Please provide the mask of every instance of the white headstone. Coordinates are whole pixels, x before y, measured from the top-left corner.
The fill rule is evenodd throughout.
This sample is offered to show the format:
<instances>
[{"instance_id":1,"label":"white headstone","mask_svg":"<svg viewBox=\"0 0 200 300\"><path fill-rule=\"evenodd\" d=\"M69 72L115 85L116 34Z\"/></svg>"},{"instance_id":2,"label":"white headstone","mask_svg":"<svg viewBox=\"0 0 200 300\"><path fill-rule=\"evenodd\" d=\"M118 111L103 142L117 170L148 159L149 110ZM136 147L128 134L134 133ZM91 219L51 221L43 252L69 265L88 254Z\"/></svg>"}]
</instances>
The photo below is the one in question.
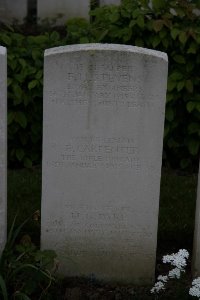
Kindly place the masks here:
<instances>
[{"instance_id":1,"label":"white headstone","mask_svg":"<svg viewBox=\"0 0 200 300\"><path fill-rule=\"evenodd\" d=\"M110 4L119 5L121 4L121 0L100 0L100 6L107 5L112 5Z\"/></svg>"},{"instance_id":2,"label":"white headstone","mask_svg":"<svg viewBox=\"0 0 200 300\"><path fill-rule=\"evenodd\" d=\"M2 22L9 23L13 23L13 21L17 21L19 23L23 23L25 18L27 17L28 11L28 0L0 0L0 17Z\"/></svg>"},{"instance_id":3,"label":"white headstone","mask_svg":"<svg viewBox=\"0 0 200 300\"><path fill-rule=\"evenodd\" d=\"M74 18L83 17L81 18L89 19L90 1L90 0L59 0L37 0L37 11L39 22L43 20L48 19L50 20L54 18L58 18L54 21L58 24L63 24L65 23L67 19Z\"/></svg>"},{"instance_id":4,"label":"white headstone","mask_svg":"<svg viewBox=\"0 0 200 300\"><path fill-rule=\"evenodd\" d=\"M192 263L193 269L193 274L196 278L196 276L200 276L200 164L199 166L199 173L198 178L197 195L196 206L195 225L194 239L193 252L193 265Z\"/></svg>"},{"instance_id":5,"label":"white headstone","mask_svg":"<svg viewBox=\"0 0 200 300\"><path fill-rule=\"evenodd\" d=\"M67 275L91 276L107 281L146 283L152 282L154 275L155 259L156 253L160 179L167 72L167 54L155 51L126 45L89 44L85 45L75 45L50 49L45 51L44 81L43 153L42 214L42 234L41 238L42 248L55 249L59 256L61 272Z\"/></svg>"},{"instance_id":6,"label":"white headstone","mask_svg":"<svg viewBox=\"0 0 200 300\"><path fill-rule=\"evenodd\" d=\"M7 61L6 48L0 46L0 103L0 254L6 242L7 226Z\"/></svg>"}]
</instances>

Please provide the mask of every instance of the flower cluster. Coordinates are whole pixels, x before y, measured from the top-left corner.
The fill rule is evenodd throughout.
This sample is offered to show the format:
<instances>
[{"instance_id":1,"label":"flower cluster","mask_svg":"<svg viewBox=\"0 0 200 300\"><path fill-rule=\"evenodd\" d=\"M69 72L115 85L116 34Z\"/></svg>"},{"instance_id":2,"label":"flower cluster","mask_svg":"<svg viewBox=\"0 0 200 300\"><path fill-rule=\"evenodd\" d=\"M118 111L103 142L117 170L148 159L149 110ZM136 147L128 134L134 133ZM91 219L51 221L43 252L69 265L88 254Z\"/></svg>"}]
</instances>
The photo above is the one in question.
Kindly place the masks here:
<instances>
[{"instance_id":1,"label":"flower cluster","mask_svg":"<svg viewBox=\"0 0 200 300\"><path fill-rule=\"evenodd\" d=\"M192 286L189 291L189 294L192 296L198 297L200 300L200 277L199 277L195 279L194 279L192 283Z\"/></svg>"},{"instance_id":2,"label":"flower cluster","mask_svg":"<svg viewBox=\"0 0 200 300\"><path fill-rule=\"evenodd\" d=\"M158 276L157 281L154 286L151 290L151 293L158 293L162 290L165 290L165 285L170 278L175 278L179 279L181 275L181 272L185 272L185 268L187 264L187 262L186 260L188 259L189 255L188 251L184 249L180 249L177 253L169 255L163 256L163 260L162 258L163 263L169 263L174 267L173 269L169 271L168 275L164 276ZM200 281L199 283L199 293L200 291ZM193 286L196 287L196 285Z\"/></svg>"}]
</instances>

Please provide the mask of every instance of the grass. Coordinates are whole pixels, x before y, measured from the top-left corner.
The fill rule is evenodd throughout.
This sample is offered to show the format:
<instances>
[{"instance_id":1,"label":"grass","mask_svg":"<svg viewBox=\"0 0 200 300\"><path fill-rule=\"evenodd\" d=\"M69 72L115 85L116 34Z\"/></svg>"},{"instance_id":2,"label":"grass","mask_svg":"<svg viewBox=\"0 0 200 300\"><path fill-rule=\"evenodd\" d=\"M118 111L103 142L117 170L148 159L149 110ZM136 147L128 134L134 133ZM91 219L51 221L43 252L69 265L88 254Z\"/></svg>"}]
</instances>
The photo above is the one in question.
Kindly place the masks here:
<instances>
[{"instance_id":1,"label":"grass","mask_svg":"<svg viewBox=\"0 0 200 300\"><path fill-rule=\"evenodd\" d=\"M41 168L36 168L33 170L22 169L18 170L9 170L8 173L8 231L17 213L17 219L16 224L18 225L20 224L36 211L40 210L41 196ZM28 233L29 233L35 243L38 244L40 239L40 224L37 222L28 222L26 227L23 229Z\"/></svg>"},{"instance_id":2,"label":"grass","mask_svg":"<svg viewBox=\"0 0 200 300\"><path fill-rule=\"evenodd\" d=\"M161 274L167 270L160 267L160 261L162 256L168 253L176 252L179 248L186 248L191 254L192 250L194 225L195 208L197 179L197 175L178 174L177 172L163 170L162 175L160 197L160 206L158 232L157 269L157 273ZM18 211L18 224L21 223L36 210L40 210L41 188L41 168L36 168L33 170L8 170L8 226L9 228L16 214ZM172 287L166 295L164 294L161 299L191 299L187 294L183 295L183 287L188 289L191 281L190 272L187 272L185 282L183 283L182 288L177 289L177 281ZM28 233L36 244L39 245L40 237L40 224L37 222L29 222L24 230L24 233ZM141 295L141 289L136 289L136 293L133 299L155 299L150 295L147 296ZM87 293L87 283L84 288ZM143 289L143 293L147 290ZM176 295L173 296L175 291Z\"/></svg>"},{"instance_id":3,"label":"grass","mask_svg":"<svg viewBox=\"0 0 200 300\"><path fill-rule=\"evenodd\" d=\"M162 255L164 248L166 252L171 252L178 249L183 248L187 248L190 252L192 249L193 237L195 214L196 199L197 179L197 175L181 175L175 172L165 170L162 173L161 183L160 198L160 210L159 214L158 237L158 250Z\"/></svg>"}]
</instances>

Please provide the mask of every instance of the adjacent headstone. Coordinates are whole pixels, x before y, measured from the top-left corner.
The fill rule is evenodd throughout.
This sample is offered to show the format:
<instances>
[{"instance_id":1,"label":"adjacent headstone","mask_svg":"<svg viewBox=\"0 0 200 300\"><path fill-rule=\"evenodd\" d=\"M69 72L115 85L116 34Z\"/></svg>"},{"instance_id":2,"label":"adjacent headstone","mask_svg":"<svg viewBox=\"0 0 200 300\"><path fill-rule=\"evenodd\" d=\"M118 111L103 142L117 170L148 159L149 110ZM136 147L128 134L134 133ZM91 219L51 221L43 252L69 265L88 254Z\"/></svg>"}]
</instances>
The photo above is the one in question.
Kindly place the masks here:
<instances>
[{"instance_id":1,"label":"adjacent headstone","mask_svg":"<svg viewBox=\"0 0 200 300\"><path fill-rule=\"evenodd\" d=\"M12 1L14 0L0 0L0 14L1 22L10 23L16 22L19 23L23 23L28 13L28 0L18 0Z\"/></svg>"},{"instance_id":2,"label":"adjacent headstone","mask_svg":"<svg viewBox=\"0 0 200 300\"><path fill-rule=\"evenodd\" d=\"M198 184L197 191L196 209L195 222L195 230L194 235L193 254L193 265L192 263L193 270L193 274L196 278L196 276L200 276L200 164L199 166Z\"/></svg>"},{"instance_id":3,"label":"adjacent headstone","mask_svg":"<svg viewBox=\"0 0 200 300\"><path fill-rule=\"evenodd\" d=\"M161 52L125 45L89 44L85 45L74 45L45 50L44 83L43 152L41 245L43 249L47 248L54 249L58 254L60 262L60 270L64 275L93 277L101 280L143 284L152 282L154 275L155 259L156 253L160 179L167 72L167 55Z\"/></svg>"},{"instance_id":4,"label":"adjacent headstone","mask_svg":"<svg viewBox=\"0 0 200 300\"><path fill-rule=\"evenodd\" d=\"M40 22L47 19L51 22L54 18L56 24L63 24L65 23L67 19L74 18L83 17L81 18L89 19L90 1L91 0L72 0L74 1L68 0L37 0L37 5L38 21Z\"/></svg>"},{"instance_id":5,"label":"adjacent headstone","mask_svg":"<svg viewBox=\"0 0 200 300\"><path fill-rule=\"evenodd\" d=\"M121 0L100 0L100 6L105 5L112 5L110 4L119 5L121 4Z\"/></svg>"},{"instance_id":6,"label":"adjacent headstone","mask_svg":"<svg viewBox=\"0 0 200 300\"><path fill-rule=\"evenodd\" d=\"M7 65L6 48L0 46L0 103L0 254L6 242L7 220Z\"/></svg>"}]
</instances>

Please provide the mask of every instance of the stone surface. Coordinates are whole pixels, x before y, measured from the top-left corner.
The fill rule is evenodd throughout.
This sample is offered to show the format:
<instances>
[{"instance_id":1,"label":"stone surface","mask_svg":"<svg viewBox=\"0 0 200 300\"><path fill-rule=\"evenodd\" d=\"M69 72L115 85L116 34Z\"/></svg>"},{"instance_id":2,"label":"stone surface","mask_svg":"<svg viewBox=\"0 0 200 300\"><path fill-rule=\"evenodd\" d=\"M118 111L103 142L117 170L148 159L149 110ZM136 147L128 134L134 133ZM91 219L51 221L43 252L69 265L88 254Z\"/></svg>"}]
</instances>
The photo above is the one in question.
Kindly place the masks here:
<instances>
[{"instance_id":1,"label":"stone surface","mask_svg":"<svg viewBox=\"0 0 200 300\"><path fill-rule=\"evenodd\" d=\"M193 250L193 259L192 268L194 277L199 276L200 276L200 163L199 165L199 173L198 178L197 195L196 206L195 225L194 239Z\"/></svg>"},{"instance_id":2,"label":"stone surface","mask_svg":"<svg viewBox=\"0 0 200 300\"><path fill-rule=\"evenodd\" d=\"M90 1L91 0L72 0L74 1L68 0L37 0L37 10L39 22L47 18L51 19L60 16L55 22L57 24L65 24L66 20L71 18L80 17L84 18L89 19Z\"/></svg>"},{"instance_id":3,"label":"stone surface","mask_svg":"<svg viewBox=\"0 0 200 300\"><path fill-rule=\"evenodd\" d=\"M1 90L0 97L0 179L1 177L0 184L0 253L4 246L6 241L7 223L7 63L6 48L0 46L0 92Z\"/></svg>"},{"instance_id":4,"label":"stone surface","mask_svg":"<svg viewBox=\"0 0 200 300\"><path fill-rule=\"evenodd\" d=\"M27 17L28 9L28 0L14 0L16 1L10 0L0 0L0 17L2 22L9 23L13 23L13 21L17 21L19 23L23 23L24 19Z\"/></svg>"},{"instance_id":5,"label":"stone surface","mask_svg":"<svg viewBox=\"0 0 200 300\"><path fill-rule=\"evenodd\" d=\"M86 45L74 45L50 49L45 52L44 83L43 150L43 163L41 244L43 248L55 249L60 259L60 271L66 275L72 276L76 275L108 281L139 283L149 283L153 281L156 252L160 177L167 74L167 57L165 53L124 45L88 44Z\"/></svg>"},{"instance_id":6,"label":"stone surface","mask_svg":"<svg viewBox=\"0 0 200 300\"><path fill-rule=\"evenodd\" d=\"M100 6L105 5L112 5L110 4L119 5L121 2L121 0L100 0Z\"/></svg>"}]
</instances>

